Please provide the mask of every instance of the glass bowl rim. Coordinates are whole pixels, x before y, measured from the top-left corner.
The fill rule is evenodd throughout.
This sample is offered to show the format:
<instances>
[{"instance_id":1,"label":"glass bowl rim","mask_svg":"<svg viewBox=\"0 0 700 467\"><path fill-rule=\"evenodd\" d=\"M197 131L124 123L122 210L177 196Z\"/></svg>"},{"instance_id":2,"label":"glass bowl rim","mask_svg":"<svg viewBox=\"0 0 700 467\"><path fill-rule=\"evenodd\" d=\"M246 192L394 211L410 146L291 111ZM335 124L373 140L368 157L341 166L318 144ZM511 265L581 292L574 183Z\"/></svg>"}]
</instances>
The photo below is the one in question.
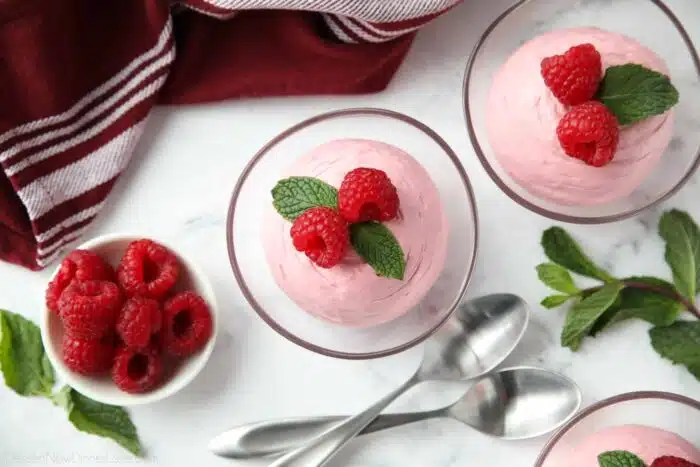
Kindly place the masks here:
<instances>
[{"instance_id":1,"label":"glass bowl rim","mask_svg":"<svg viewBox=\"0 0 700 467\"><path fill-rule=\"evenodd\" d=\"M305 119L289 127L278 134L261 147L244 167L236 182L230 199L226 223L226 236L229 261L236 281L245 299L262 320L281 336L306 349L322 355L345 360L366 360L384 357L400 353L421 343L437 331L452 315L465 294L473 275L478 254L479 234L479 221L475 193L465 169L456 153L440 135L431 128L417 119L396 111L374 107L355 107L327 111ZM378 116L394 119L407 124L422 132L436 143L450 160L462 183L472 213L473 229L472 256L458 293L444 317L429 329L411 340L388 349L364 353L351 353L334 350L313 344L298 337L281 326L266 313L254 297L247 285L239 266L234 246L234 237L233 226L238 198L243 186L251 172L262 158L275 146L289 137L315 124L325 121L361 115Z\"/></svg>"},{"instance_id":2,"label":"glass bowl rim","mask_svg":"<svg viewBox=\"0 0 700 467\"><path fill-rule=\"evenodd\" d=\"M666 201L678 192L693 176L700 165L700 145L698 146L693 162L678 182L657 199L642 206L619 214L591 217L587 217L557 213L548 209L540 207L522 197L508 186L495 171L482 149L471 121L471 109L468 90L471 83L472 75L477 58L486 41L503 20L524 6L538 0L517 0L494 20L485 30L479 38L471 52L464 72L462 93L463 111L470 142L482 166L492 180L509 198L528 210L551 220L572 224L587 225L596 225L619 221L631 218ZM671 9L661 0L648 0L662 11L673 24L685 44L695 68L696 73L700 78L700 57L692 39L682 23Z\"/></svg>"},{"instance_id":3,"label":"glass bowl rim","mask_svg":"<svg viewBox=\"0 0 700 467\"><path fill-rule=\"evenodd\" d=\"M640 400L660 400L682 404L700 412L700 401L691 398L687 396L669 392L661 391L634 391L620 394L607 398L592 404L582 410L573 417L549 439L538 456L533 467L541 467L559 441L574 427L580 422L589 416L603 409L622 403Z\"/></svg>"}]
</instances>

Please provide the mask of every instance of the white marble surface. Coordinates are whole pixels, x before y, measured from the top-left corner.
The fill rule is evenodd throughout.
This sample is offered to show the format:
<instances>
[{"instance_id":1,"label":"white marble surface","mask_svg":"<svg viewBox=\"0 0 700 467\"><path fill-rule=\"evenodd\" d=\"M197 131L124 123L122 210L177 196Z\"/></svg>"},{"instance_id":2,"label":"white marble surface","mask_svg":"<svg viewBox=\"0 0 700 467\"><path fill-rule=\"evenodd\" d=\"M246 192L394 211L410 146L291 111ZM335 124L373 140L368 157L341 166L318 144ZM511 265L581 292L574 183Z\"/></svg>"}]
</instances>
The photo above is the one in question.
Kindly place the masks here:
<instances>
[{"instance_id":1,"label":"white marble surface","mask_svg":"<svg viewBox=\"0 0 700 467\"><path fill-rule=\"evenodd\" d=\"M526 340L509 362L536 364L561 371L576 380L584 392L585 404L625 391L648 389L673 391L693 397L700 397L700 384L686 372L659 359L647 344L646 325L637 323L612 331L574 354L557 345L563 313L543 310L535 304L548 292L536 279L533 267L544 259L538 244L541 231L552 223L519 207L499 191L484 172L469 145L464 127L460 94L464 63L478 34L509 0L469 1L423 31L389 90L377 96L251 100L174 110L161 108L154 114L134 161L112 196L110 204L88 236L118 231L131 231L175 242L194 252L213 280L221 307L222 327L214 354L201 375L189 387L166 401L131 410L149 457L142 461L134 460L112 442L74 431L62 412L45 401L23 399L0 386L0 466L142 464L174 467L248 465L214 457L204 449L210 438L231 425L269 417L349 412L365 407L409 375L417 361L419 348L382 361L348 362L317 356L283 339L263 323L246 304L233 279L226 252L224 225L230 191L247 158L279 131L300 120L320 112L343 107L374 105L414 115L438 131L462 158L476 191L481 221L481 240L478 265L468 295L511 290L532 302L534 319ZM450 420L434 420L363 438L352 443L329 466L376 467L446 467L464 465L506 467L531 465L546 438L513 443L490 439ZM570 227L598 260L616 274L647 273L668 275L655 229L658 209L633 220L602 226ZM50 271L36 274L3 264L0 268L0 306L37 319L43 285ZM435 406L449 397L434 386L418 388L393 407L406 410ZM697 178L661 208L680 207L700 218ZM700 43L700 19L696 0L668 0L695 32L694 39Z\"/></svg>"}]
</instances>

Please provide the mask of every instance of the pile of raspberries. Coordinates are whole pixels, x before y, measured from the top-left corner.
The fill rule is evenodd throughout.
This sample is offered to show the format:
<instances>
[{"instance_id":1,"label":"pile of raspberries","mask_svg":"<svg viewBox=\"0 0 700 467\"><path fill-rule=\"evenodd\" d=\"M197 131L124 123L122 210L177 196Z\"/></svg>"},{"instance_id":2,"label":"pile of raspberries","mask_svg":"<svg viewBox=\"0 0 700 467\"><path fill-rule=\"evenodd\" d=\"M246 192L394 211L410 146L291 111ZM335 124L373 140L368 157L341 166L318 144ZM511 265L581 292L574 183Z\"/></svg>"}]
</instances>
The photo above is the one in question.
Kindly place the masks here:
<instances>
[{"instance_id":1,"label":"pile of raspberries","mask_svg":"<svg viewBox=\"0 0 700 467\"><path fill-rule=\"evenodd\" d=\"M141 239L129 243L116 270L94 251L75 250L65 258L46 291L46 307L59 316L63 325L62 357L65 364L71 371L88 376L101 376L109 373L116 386L127 393L143 393L154 389L162 383L173 364L203 348L211 337L213 324L209 307L203 298L194 292L174 290L183 269L175 255L165 247L149 239Z\"/></svg>"}]
</instances>

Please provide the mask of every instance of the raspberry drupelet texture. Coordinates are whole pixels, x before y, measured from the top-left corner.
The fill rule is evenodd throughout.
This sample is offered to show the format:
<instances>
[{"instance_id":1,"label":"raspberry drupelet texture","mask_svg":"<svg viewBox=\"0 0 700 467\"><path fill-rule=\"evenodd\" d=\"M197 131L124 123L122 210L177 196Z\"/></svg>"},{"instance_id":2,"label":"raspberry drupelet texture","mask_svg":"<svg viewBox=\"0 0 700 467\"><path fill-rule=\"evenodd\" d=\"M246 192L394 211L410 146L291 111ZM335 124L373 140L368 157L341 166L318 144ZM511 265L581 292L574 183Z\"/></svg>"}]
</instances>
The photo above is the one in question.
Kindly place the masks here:
<instances>
[{"instance_id":1,"label":"raspberry drupelet texture","mask_svg":"<svg viewBox=\"0 0 700 467\"><path fill-rule=\"evenodd\" d=\"M117 349L111 373L113 381L117 387L126 392L136 394L146 392L153 389L161 383L163 375L163 364L161 355L159 349L150 346L140 350L132 349L125 347L121 347Z\"/></svg>"},{"instance_id":2,"label":"raspberry drupelet texture","mask_svg":"<svg viewBox=\"0 0 700 467\"><path fill-rule=\"evenodd\" d=\"M683 459L677 457L671 456L664 456L657 459L652 463L651 467L700 467L699 465Z\"/></svg>"},{"instance_id":3,"label":"raspberry drupelet texture","mask_svg":"<svg viewBox=\"0 0 700 467\"><path fill-rule=\"evenodd\" d=\"M163 344L166 351L171 354L180 357L188 356L203 348L211 337L213 329L212 317L208 305L202 297L191 291L187 291L178 294L169 299L163 306Z\"/></svg>"},{"instance_id":4,"label":"raspberry drupelet texture","mask_svg":"<svg viewBox=\"0 0 700 467\"><path fill-rule=\"evenodd\" d=\"M129 299L125 302L119 313L116 324L116 331L122 342L128 347L135 349L141 349L147 347L151 340L152 335L159 332L161 328L162 319L162 315L159 303L155 300L144 297L137 296Z\"/></svg>"},{"instance_id":5,"label":"raspberry drupelet texture","mask_svg":"<svg viewBox=\"0 0 700 467\"><path fill-rule=\"evenodd\" d=\"M48 285L46 293L46 305L48 309L54 312L58 312L58 301L61 294L70 283L75 279L81 281L101 280L108 281L114 281L114 272L111 266L107 263L97 254L93 252L85 250L74 250L63 260L55 277Z\"/></svg>"},{"instance_id":6,"label":"raspberry drupelet texture","mask_svg":"<svg viewBox=\"0 0 700 467\"><path fill-rule=\"evenodd\" d=\"M114 342L110 335L99 339L87 339L75 337L65 334L62 343L62 354L65 365L72 371L86 376L99 375L108 372L112 364L114 353Z\"/></svg>"},{"instance_id":7,"label":"raspberry drupelet texture","mask_svg":"<svg viewBox=\"0 0 700 467\"><path fill-rule=\"evenodd\" d=\"M119 288L115 283L104 281L73 281L62 293L58 302L59 312L66 332L74 337L80 337L88 339L99 339L113 330L122 301L122 297Z\"/></svg>"},{"instance_id":8,"label":"raspberry drupelet texture","mask_svg":"<svg viewBox=\"0 0 700 467\"><path fill-rule=\"evenodd\" d=\"M171 290L178 280L180 269L179 263L175 255L165 247L151 240L141 239L129 244L117 269L118 282L125 292L127 296L132 297L137 295L157 300L161 299Z\"/></svg>"},{"instance_id":9,"label":"raspberry drupelet texture","mask_svg":"<svg viewBox=\"0 0 700 467\"><path fill-rule=\"evenodd\" d=\"M557 135L562 148L567 155L580 160L591 166L601 167L609 163L613 160L618 145L620 132L616 118L604 104L596 101L591 101L571 108L561 119L557 128Z\"/></svg>"},{"instance_id":10,"label":"raspberry drupelet texture","mask_svg":"<svg viewBox=\"0 0 700 467\"><path fill-rule=\"evenodd\" d=\"M399 199L397 190L385 172L381 170L361 167L353 170L346 174L341 184L338 194L338 205L340 214L350 223L373 221L384 222L393 219L397 216L399 208Z\"/></svg>"},{"instance_id":11,"label":"raspberry drupelet texture","mask_svg":"<svg viewBox=\"0 0 700 467\"><path fill-rule=\"evenodd\" d=\"M584 103L592 99L595 95L602 79L603 72L601 55L592 44L582 44L571 48L561 55L557 55L543 59L541 63L541 73L546 85L560 102L565 105L572 106Z\"/></svg>"},{"instance_id":12,"label":"raspberry drupelet texture","mask_svg":"<svg viewBox=\"0 0 700 467\"><path fill-rule=\"evenodd\" d=\"M290 230L293 244L297 251L304 252L309 259L322 268L330 268L338 264L346 254L349 243L349 235L347 222L342 218L336 210L328 207L316 207L307 210L295 220Z\"/></svg>"}]
</instances>

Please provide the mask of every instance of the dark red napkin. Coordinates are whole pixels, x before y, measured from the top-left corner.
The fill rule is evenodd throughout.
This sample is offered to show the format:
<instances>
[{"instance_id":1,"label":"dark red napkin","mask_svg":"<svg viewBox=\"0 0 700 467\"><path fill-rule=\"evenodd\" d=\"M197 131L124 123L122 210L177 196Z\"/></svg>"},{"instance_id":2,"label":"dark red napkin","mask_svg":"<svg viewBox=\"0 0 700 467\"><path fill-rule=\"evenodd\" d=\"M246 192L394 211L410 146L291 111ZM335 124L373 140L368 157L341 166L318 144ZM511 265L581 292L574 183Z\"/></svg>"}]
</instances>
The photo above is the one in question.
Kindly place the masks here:
<instances>
[{"instance_id":1,"label":"dark red napkin","mask_svg":"<svg viewBox=\"0 0 700 467\"><path fill-rule=\"evenodd\" d=\"M86 229L99 212L115 182L127 164L151 109L158 104L180 105L243 97L368 93L384 90L407 52L416 30L461 0L193 0L174 2L166 0L5 0L0 2L0 164L0 259L36 270L51 264Z\"/></svg>"}]
</instances>

